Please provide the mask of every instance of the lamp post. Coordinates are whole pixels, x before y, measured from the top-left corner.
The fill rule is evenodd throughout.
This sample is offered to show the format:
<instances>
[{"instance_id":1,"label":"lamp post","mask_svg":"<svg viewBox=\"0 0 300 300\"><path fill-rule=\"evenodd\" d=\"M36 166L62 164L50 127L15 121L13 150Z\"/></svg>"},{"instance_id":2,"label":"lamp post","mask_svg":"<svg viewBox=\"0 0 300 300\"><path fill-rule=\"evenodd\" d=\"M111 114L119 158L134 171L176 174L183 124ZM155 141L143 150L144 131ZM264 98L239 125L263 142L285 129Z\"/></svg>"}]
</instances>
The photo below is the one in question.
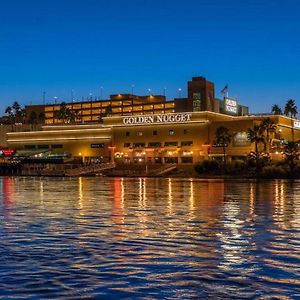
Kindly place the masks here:
<instances>
[{"instance_id":1,"label":"lamp post","mask_svg":"<svg viewBox=\"0 0 300 300\"><path fill-rule=\"evenodd\" d=\"M166 89L167 91L166 86L163 90L163 96L166 96Z\"/></svg>"},{"instance_id":2,"label":"lamp post","mask_svg":"<svg viewBox=\"0 0 300 300\"><path fill-rule=\"evenodd\" d=\"M100 86L100 100L103 100L103 86Z\"/></svg>"},{"instance_id":3,"label":"lamp post","mask_svg":"<svg viewBox=\"0 0 300 300\"><path fill-rule=\"evenodd\" d=\"M178 92L179 98L181 98L181 93L182 89L180 88L179 87Z\"/></svg>"},{"instance_id":4,"label":"lamp post","mask_svg":"<svg viewBox=\"0 0 300 300\"><path fill-rule=\"evenodd\" d=\"M43 104L45 104L45 97L46 93L47 92L43 91Z\"/></svg>"}]
</instances>

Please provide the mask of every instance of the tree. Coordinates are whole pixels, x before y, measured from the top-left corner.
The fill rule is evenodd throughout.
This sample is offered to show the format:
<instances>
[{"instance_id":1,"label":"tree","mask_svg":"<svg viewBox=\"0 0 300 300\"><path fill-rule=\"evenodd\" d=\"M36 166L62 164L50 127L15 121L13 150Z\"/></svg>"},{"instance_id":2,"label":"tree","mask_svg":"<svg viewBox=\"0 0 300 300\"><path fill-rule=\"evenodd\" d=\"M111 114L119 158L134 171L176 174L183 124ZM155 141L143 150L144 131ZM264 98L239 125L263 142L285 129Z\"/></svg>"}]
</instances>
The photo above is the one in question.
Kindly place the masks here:
<instances>
[{"instance_id":1,"label":"tree","mask_svg":"<svg viewBox=\"0 0 300 300\"><path fill-rule=\"evenodd\" d=\"M31 112L28 119L28 123L33 126L34 126L36 125L38 120L37 113L35 111L31 111Z\"/></svg>"},{"instance_id":2,"label":"tree","mask_svg":"<svg viewBox=\"0 0 300 300\"><path fill-rule=\"evenodd\" d=\"M44 124L45 122L45 113L44 112L40 112L38 116L38 121L40 124Z\"/></svg>"},{"instance_id":3,"label":"tree","mask_svg":"<svg viewBox=\"0 0 300 300\"><path fill-rule=\"evenodd\" d=\"M264 143L265 139L264 135L263 134L264 128L260 125L256 124L253 128L254 129L250 128L247 131L247 135L248 139L251 143L255 143L255 151L254 153L256 165L256 170L258 173L259 169L260 153L259 149L259 145L260 143Z\"/></svg>"},{"instance_id":4,"label":"tree","mask_svg":"<svg viewBox=\"0 0 300 300\"><path fill-rule=\"evenodd\" d=\"M229 132L229 129L223 126L221 126L217 128L215 135L215 142L216 144L221 146L223 150L223 157L224 169L226 172L227 165L226 148L231 141L231 137L232 137Z\"/></svg>"},{"instance_id":5,"label":"tree","mask_svg":"<svg viewBox=\"0 0 300 300\"><path fill-rule=\"evenodd\" d=\"M293 119L296 118L297 112L298 114L296 103L295 105L295 100L291 99L287 101L285 106L284 113L286 116L291 118L291 125L292 141L294 141L294 123Z\"/></svg>"},{"instance_id":6,"label":"tree","mask_svg":"<svg viewBox=\"0 0 300 300\"><path fill-rule=\"evenodd\" d=\"M106 107L105 112L105 116L111 116L112 114L112 105L110 104Z\"/></svg>"},{"instance_id":7,"label":"tree","mask_svg":"<svg viewBox=\"0 0 300 300\"><path fill-rule=\"evenodd\" d=\"M291 99L287 101L285 106L284 113L286 116L290 116L291 118L295 118L297 114L298 113L296 103L295 105L295 100Z\"/></svg>"},{"instance_id":8,"label":"tree","mask_svg":"<svg viewBox=\"0 0 300 300\"><path fill-rule=\"evenodd\" d=\"M103 118L107 116L106 115L105 113L100 113L98 119L99 123L102 124L103 124Z\"/></svg>"},{"instance_id":9,"label":"tree","mask_svg":"<svg viewBox=\"0 0 300 300\"><path fill-rule=\"evenodd\" d=\"M69 115L69 107L68 109L65 102L63 102L60 104L60 108L55 114L56 118L63 121L63 123L66 123L68 119Z\"/></svg>"},{"instance_id":10,"label":"tree","mask_svg":"<svg viewBox=\"0 0 300 300\"><path fill-rule=\"evenodd\" d=\"M276 104L274 104L271 109L271 113L275 115L282 115L282 109Z\"/></svg>"},{"instance_id":11,"label":"tree","mask_svg":"<svg viewBox=\"0 0 300 300\"><path fill-rule=\"evenodd\" d=\"M261 125L263 129L266 133L265 148L264 150L268 153L270 152L271 141L270 137L270 133L274 133L277 127L277 126L274 121L270 118L264 118Z\"/></svg>"},{"instance_id":12,"label":"tree","mask_svg":"<svg viewBox=\"0 0 300 300\"><path fill-rule=\"evenodd\" d=\"M12 109L14 117L14 121L15 123L18 122L22 122L22 110L20 105L16 100L12 105Z\"/></svg>"},{"instance_id":13,"label":"tree","mask_svg":"<svg viewBox=\"0 0 300 300\"><path fill-rule=\"evenodd\" d=\"M73 110L68 107L67 106L65 102L63 102L60 104L60 108L59 110L55 112L55 117L58 119L63 121L63 123L72 123L76 121L77 119L81 119L81 115L78 110Z\"/></svg>"},{"instance_id":14,"label":"tree","mask_svg":"<svg viewBox=\"0 0 300 300\"><path fill-rule=\"evenodd\" d=\"M297 162L299 159L299 153L298 144L295 142L289 142L285 145L284 149L285 161L289 167L290 171L290 174L293 175L293 173L297 164Z\"/></svg>"},{"instance_id":15,"label":"tree","mask_svg":"<svg viewBox=\"0 0 300 300\"><path fill-rule=\"evenodd\" d=\"M9 115L8 116L9 122L12 126L14 118L13 110L11 106L8 106L5 110L5 114Z\"/></svg>"}]
</instances>

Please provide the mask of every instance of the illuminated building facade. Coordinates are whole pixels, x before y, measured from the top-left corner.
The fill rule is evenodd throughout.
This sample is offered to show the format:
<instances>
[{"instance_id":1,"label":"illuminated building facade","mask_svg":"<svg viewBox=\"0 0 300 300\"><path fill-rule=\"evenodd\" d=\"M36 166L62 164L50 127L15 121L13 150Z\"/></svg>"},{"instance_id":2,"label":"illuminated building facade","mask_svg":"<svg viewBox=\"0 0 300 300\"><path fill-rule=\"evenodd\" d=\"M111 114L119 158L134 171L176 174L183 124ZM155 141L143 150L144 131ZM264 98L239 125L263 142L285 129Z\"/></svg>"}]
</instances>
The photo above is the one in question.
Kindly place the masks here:
<instances>
[{"instance_id":1,"label":"illuminated building facade","mask_svg":"<svg viewBox=\"0 0 300 300\"><path fill-rule=\"evenodd\" d=\"M7 133L7 142L10 147L22 151L48 151L54 154L67 154L73 157L81 157L86 161L109 161L114 160L120 164L166 164L170 163L189 164L206 159L217 159L222 157L222 148L215 144L215 133L217 128L221 126L227 127L233 139L226 149L228 159L243 159L254 149L254 145L250 143L247 137L247 129L261 123L264 118L269 117L277 124L277 131L271 134L271 156L276 159L282 158L282 139L291 140L293 133L295 141L300 139L300 122L283 116L232 116L218 113L201 111L199 112L188 112L178 113L104 117L103 124L75 125L58 125L44 126L38 131Z\"/></svg>"},{"instance_id":2,"label":"illuminated building facade","mask_svg":"<svg viewBox=\"0 0 300 300\"><path fill-rule=\"evenodd\" d=\"M271 142L270 153L273 159L282 159L283 140L293 140L298 141L300 137L300 122L287 117L274 115L264 116L253 116L249 115L248 107L240 105L236 99L226 97L222 100L215 98L215 92L214 83L208 81L203 77L194 77L188 83L187 98L177 98L171 101L167 101L165 96L158 95L138 96L130 94L121 94L111 95L109 100L89 101L66 103L66 107L75 113L76 118L72 122L58 118L58 113L61 108L58 104L25 107L28 115L34 110L37 116L41 112L45 114L45 125L39 130L33 130L26 132L13 132L7 133L7 145L12 148L29 153L40 152L78 157L88 162L109 161L115 161L120 164L192 164L205 159L221 159L223 154L221 146L215 143L215 132L221 126L228 128L233 140L226 148L228 160L243 159L254 149L254 145L249 142L247 135L247 130L262 122L264 118L270 117L277 126L276 131L271 133Z\"/></svg>"},{"instance_id":3,"label":"illuminated building facade","mask_svg":"<svg viewBox=\"0 0 300 300\"><path fill-rule=\"evenodd\" d=\"M187 89L188 98L177 98L171 101L167 101L165 95L155 95L139 96L131 94L120 94L110 95L109 99L103 100L95 100L91 99L86 101L65 103L66 108L73 112L74 115L72 123L97 123L101 122L103 116L115 116L138 115L161 114L184 112L210 111L214 112L235 115L246 115L249 113L247 107L239 105L235 99L221 100L215 98L214 83L206 80L204 77L194 77L188 82ZM54 103L45 105L31 105L25 107L27 117L29 117L33 111L37 115L44 114L46 124L61 124L67 122L57 116L61 108L61 104ZM235 108L227 109L231 107L226 105L226 101L235 104Z\"/></svg>"}]
</instances>

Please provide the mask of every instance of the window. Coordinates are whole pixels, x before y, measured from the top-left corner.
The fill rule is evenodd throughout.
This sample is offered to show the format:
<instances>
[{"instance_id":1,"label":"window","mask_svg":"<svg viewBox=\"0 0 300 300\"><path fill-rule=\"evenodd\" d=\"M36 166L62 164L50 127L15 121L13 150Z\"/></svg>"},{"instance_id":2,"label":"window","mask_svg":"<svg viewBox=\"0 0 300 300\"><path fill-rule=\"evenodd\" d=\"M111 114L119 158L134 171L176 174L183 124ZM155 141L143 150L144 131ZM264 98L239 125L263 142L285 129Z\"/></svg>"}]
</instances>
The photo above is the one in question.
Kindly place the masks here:
<instances>
[{"instance_id":1,"label":"window","mask_svg":"<svg viewBox=\"0 0 300 300\"><path fill-rule=\"evenodd\" d=\"M193 145L193 141L182 141L181 144L181 146L192 146Z\"/></svg>"},{"instance_id":2,"label":"window","mask_svg":"<svg viewBox=\"0 0 300 300\"><path fill-rule=\"evenodd\" d=\"M169 130L169 135L175 135L175 131L172 129Z\"/></svg>"},{"instance_id":3,"label":"window","mask_svg":"<svg viewBox=\"0 0 300 300\"><path fill-rule=\"evenodd\" d=\"M38 145L37 148L40 149L49 149L49 145Z\"/></svg>"},{"instance_id":4,"label":"window","mask_svg":"<svg viewBox=\"0 0 300 300\"><path fill-rule=\"evenodd\" d=\"M162 158L160 157L155 157L154 160L155 163L161 164L162 162Z\"/></svg>"},{"instance_id":5,"label":"window","mask_svg":"<svg viewBox=\"0 0 300 300\"><path fill-rule=\"evenodd\" d=\"M34 145L26 145L25 144L24 149L29 150L36 149L36 146Z\"/></svg>"},{"instance_id":6,"label":"window","mask_svg":"<svg viewBox=\"0 0 300 300\"><path fill-rule=\"evenodd\" d=\"M193 157L182 157L181 159L182 163L193 163Z\"/></svg>"},{"instance_id":7,"label":"window","mask_svg":"<svg viewBox=\"0 0 300 300\"><path fill-rule=\"evenodd\" d=\"M51 145L51 148L54 149L62 149L63 147L63 145L61 144L55 144Z\"/></svg>"},{"instance_id":8,"label":"window","mask_svg":"<svg viewBox=\"0 0 300 300\"><path fill-rule=\"evenodd\" d=\"M130 132L126 132L126 136L129 137L130 136Z\"/></svg>"},{"instance_id":9,"label":"window","mask_svg":"<svg viewBox=\"0 0 300 300\"><path fill-rule=\"evenodd\" d=\"M178 163L178 157L166 157L164 158L165 162L166 163Z\"/></svg>"},{"instance_id":10,"label":"window","mask_svg":"<svg viewBox=\"0 0 300 300\"><path fill-rule=\"evenodd\" d=\"M137 143L133 143L133 147L136 148L141 148L145 147L145 143L141 142Z\"/></svg>"},{"instance_id":11,"label":"window","mask_svg":"<svg viewBox=\"0 0 300 300\"><path fill-rule=\"evenodd\" d=\"M148 145L148 147L161 147L161 142L149 142Z\"/></svg>"},{"instance_id":12,"label":"window","mask_svg":"<svg viewBox=\"0 0 300 300\"><path fill-rule=\"evenodd\" d=\"M154 130L153 133L153 135L157 135L157 130Z\"/></svg>"},{"instance_id":13,"label":"window","mask_svg":"<svg viewBox=\"0 0 300 300\"><path fill-rule=\"evenodd\" d=\"M178 142L165 142L165 146L168 147L172 147L173 146L174 147L175 145L175 148L178 144Z\"/></svg>"},{"instance_id":14,"label":"window","mask_svg":"<svg viewBox=\"0 0 300 300\"><path fill-rule=\"evenodd\" d=\"M124 148L129 148L131 145L131 143L124 143Z\"/></svg>"},{"instance_id":15,"label":"window","mask_svg":"<svg viewBox=\"0 0 300 300\"><path fill-rule=\"evenodd\" d=\"M188 132L187 128L186 130L185 128L183 131L184 134L187 134Z\"/></svg>"}]
</instances>

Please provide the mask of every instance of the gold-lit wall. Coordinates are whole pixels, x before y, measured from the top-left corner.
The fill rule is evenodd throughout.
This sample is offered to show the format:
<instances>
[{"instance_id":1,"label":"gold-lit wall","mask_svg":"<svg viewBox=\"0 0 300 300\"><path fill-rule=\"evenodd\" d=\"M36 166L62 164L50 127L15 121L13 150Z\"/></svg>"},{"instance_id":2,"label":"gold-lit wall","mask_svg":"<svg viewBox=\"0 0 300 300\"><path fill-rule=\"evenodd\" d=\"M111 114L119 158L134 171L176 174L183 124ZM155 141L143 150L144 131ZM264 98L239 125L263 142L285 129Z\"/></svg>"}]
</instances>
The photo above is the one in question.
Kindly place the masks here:
<instances>
[{"instance_id":1,"label":"gold-lit wall","mask_svg":"<svg viewBox=\"0 0 300 300\"><path fill-rule=\"evenodd\" d=\"M95 122L95 123L99 122L99 117L107 112L107 109L110 105L111 109L110 115L114 116L117 115L135 115L144 114L167 113L174 113L174 101L165 101L165 97L161 96L154 96L150 95L147 97L127 97L122 94L113 96L113 99L107 100L88 101L79 103L69 103L65 106L72 111L77 113L77 117L75 121L79 123ZM56 114L60 109L60 104L55 105L45 105L44 109L45 111L45 124L59 124L64 122L56 118Z\"/></svg>"},{"instance_id":2,"label":"gold-lit wall","mask_svg":"<svg viewBox=\"0 0 300 300\"><path fill-rule=\"evenodd\" d=\"M113 155L118 163L194 163L198 161L222 155L222 148L215 144L215 133L218 127L223 126L227 127L232 137L232 141L225 150L230 159L238 159L244 157L250 152L254 150L254 145L247 140L247 129L261 123L266 116L252 116L236 117L210 112L193 112L195 113L171 114L166 116L183 115L190 115L187 121L158 123L144 123L138 122L131 125L125 122L123 116L107 117L103 118L103 124L87 125L60 125L44 126L41 130L25 132L15 132L7 133L7 143L10 147L18 149L47 149L56 153L68 153L72 156L93 157L104 156L107 160ZM300 139L300 129L292 127L294 120L281 116L269 116L277 125L276 132L269 135L272 140L272 152L276 153L281 139L292 140L293 134L295 142ZM144 118L147 115L139 115Z\"/></svg>"},{"instance_id":3,"label":"gold-lit wall","mask_svg":"<svg viewBox=\"0 0 300 300\"><path fill-rule=\"evenodd\" d=\"M58 154L66 153L73 157L80 156L84 158L89 157L104 157L107 161L110 157L110 152L108 147L111 145L111 128L107 127L103 127L100 125L66 125L64 126L44 126L42 131L35 131L18 133L16 132L7 133L7 142L9 146L18 150L26 150L30 151L47 150L47 149L53 153Z\"/></svg>"}]
</instances>

